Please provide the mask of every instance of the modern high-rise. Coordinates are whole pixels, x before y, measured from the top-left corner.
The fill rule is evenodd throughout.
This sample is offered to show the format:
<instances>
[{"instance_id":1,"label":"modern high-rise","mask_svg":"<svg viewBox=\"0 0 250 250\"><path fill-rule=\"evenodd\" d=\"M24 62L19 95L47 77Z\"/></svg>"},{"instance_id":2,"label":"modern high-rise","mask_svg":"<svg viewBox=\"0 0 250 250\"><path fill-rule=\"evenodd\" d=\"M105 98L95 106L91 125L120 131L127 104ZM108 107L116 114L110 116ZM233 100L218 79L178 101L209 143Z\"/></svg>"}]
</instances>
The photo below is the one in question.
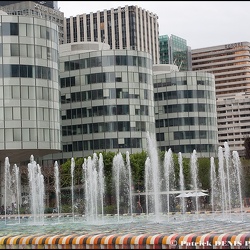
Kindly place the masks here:
<instances>
[{"instance_id":1,"label":"modern high-rise","mask_svg":"<svg viewBox=\"0 0 250 250\"><path fill-rule=\"evenodd\" d=\"M68 43L88 41L104 42L109 44L112 49L125 49L142 51L150 53L154 64L159 63L159 30L158 17L156 14L137 6L127 6L114 8L107 10L98 11L94 13L92 12L88 14L82 14L65 18L64 23L64 39L65 43Z\"/></svg>"},{"instance_id":2,"label":"modern high-rise","mask_svg":"<svg viewBox=\"0 0 250 250\"><path fill-rule=\"evenodd\" d=\"M0 1L0 10L2 10L8 14L8 15L29 16L44 18L50 22L54 22L58 25L59 35L59 43L63 44L64 30L64 13L58 10L58 2L56 1Z\"/></svg>"},{"instance_id":3,"label":"modern high-rise","mask_svg":"<svg viewBox=\"0 0 250 250\"><path fill-rule=\"evenodd\" d=\"M215 84L214 75L206 72L192 72L194 71L179 72L176 65L159 64L153 66L154 99L155 101L156 138L160 151L166 151L170 148L176 155L181 151L184 157L189 157L195 148L199 157L215 157L217 152L218 144L217 118L216 109Z\"/></svg>"},{"instance_id":4,"label":"modern high-rise","mask_svg":"<svg viewBox=\"0 0 250 250\"><path fill-rule=\"evenodd\" d=\"M8 15L1 10L0 21L1 26L0 45L0 159L1 167L5 161L5 157L9 157L11 163L19 164L24 161L29 161L31 154L37 157L61 151L60 95L58 55L59 48L58 35L58 27L55 23L40 18Z\"/></svg>"},{"instance_id":5,"label":"modern high-rise","mask_svg":"<svg viewBox=\"0 0 250 250\"><path fill-rule=\"evenodd\" d=\"M163 64L173 64L178 66L179 71L191 71L192 67L191 58L191 48L187 45L187 41L184 39L174 35L169 36L167 35L163 35L159 36L159 43L160 63Z\"/></svg>"},{"instance_id":6,"label":"modern high-rise","mask_svg":"<svg viewBox=\"0 0 250 250\"><path fill-rule=\"evenodd\" d=\"M250 42L239 42L237 43L227 44L216 46L203 48L192 50L192 67L194 71L205 71L213 73L215 76L215 83L217 104L218 122L218 129L219 145L223 146L224 141L228 141L231 150L237 150L240 154L244 154L244 138L250 134L250 104L249 100L250 94Z\"/></svg>"},{"instance_id":7,"label":"modern high-rise","mask_svg":"<svg viewBox=\"0 0 250 250\"><path fill-rule=\"evenodd\" d=\"M60 63L61 97L62 133L62 153L55 154L51 157L47 156L42 159L51 165L50 158L60 162L66 161L72 157L86 157L96 152L109 151L127 153L125 152L136 153L147 149L147 141L146 143L147 131L155 134L155 122L153 93L152 70L152 59L150 54L146 52L133 50L111 50L107 44L95 42L80 42L60 45Z\"/></svg>"},{"instance_id":8,"label":"modern high-rise","mask_svg":"<svg viewBox=\"0 0 250 250\"><path fill-rule=\"evenodd\" d=\"M58 1L32 1L38 4L42 4L44 6L54 9L58 9ZM20 3L21 2L26 2L24 1L0 1L0 6L4 6L12 4Z\"/></svg>"}]
</instances>

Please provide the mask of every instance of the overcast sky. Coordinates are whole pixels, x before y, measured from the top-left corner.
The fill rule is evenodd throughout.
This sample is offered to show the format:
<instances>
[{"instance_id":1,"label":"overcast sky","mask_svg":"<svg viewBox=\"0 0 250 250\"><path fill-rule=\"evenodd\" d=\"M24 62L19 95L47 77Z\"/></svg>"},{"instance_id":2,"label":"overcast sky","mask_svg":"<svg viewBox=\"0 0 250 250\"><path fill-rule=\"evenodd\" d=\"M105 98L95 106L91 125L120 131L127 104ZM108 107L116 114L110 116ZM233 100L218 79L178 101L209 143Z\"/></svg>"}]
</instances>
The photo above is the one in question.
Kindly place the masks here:
<instances>
[{"instance_id":1,"label":"overcast sky","mask_svg":"<svg viewBox=\"0 0 250 250\"><path fill-rule=\"evenodd\" d=\"M65 17L75 16L79 14L101 11L105 9L117 8L119 6L123 7L126 5L136 5L157 14L159 18L159 35L176 35L186 40L191 49L195 49L212 46L221 45L245 41L250 42L250 1L58 1L58 7L60 7L60 11L64 12Z\"/></svg>"}]
</instances>

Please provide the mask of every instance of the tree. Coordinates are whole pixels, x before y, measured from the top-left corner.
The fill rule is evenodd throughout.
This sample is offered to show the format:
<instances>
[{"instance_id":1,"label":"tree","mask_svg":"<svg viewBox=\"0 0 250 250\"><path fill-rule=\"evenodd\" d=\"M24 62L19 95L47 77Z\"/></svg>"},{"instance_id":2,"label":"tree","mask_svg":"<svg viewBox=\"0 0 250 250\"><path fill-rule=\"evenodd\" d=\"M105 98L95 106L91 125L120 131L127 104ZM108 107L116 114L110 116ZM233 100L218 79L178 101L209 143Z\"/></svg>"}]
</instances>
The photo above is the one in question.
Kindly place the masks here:
<instances>
[{"instance_id":1,"label":"tree","mask_svg":"<svg viewBox=\"0 0 250 250\"><path fill-rule=\"evenodd\" d=\"M243 159L241 160L242 166L242 170L241 174L242 180L241 187L242 185L242 196L245 197L250 197L250 160L248 159Z\"/></svg>"},{"instance_id":2,"label":"tree","mask_svg":"<svg viewBox=\"0 0 250 250\"><path fill-rule=\"evenodd\" d=\"M191 180L190 165L190 159L186 158L182 158L183 172L185 189L190 189ZM178 154L173 154L174 167L175 173L175 181L177 189L177 191L180 187L179 184L180 168L178 156Z\"/></svg>"},{"instance_id":3,"label":"tree","mask_svg":"<svg viewBox=\"0 0 250 250\"><path fill-rule=\"evenodd\" d=\"M147 153L144 151L140 152L142 153L138 153L132 154L130 155L130 159L131 169L133 180L134 185L136 185L136 189L138 189L139 190L144 188L144 184L145 168L145 162L147 157Z\"/></svg>"},{"instance_id":4,"label":"tree","mask_svg":"<svg viewBox=\"0 0 250 250\"><path fill-rule=\"evenodd\" d=\"M60 166L60 183L62 188L65 187L66 187L70 186L71 180L70 170L71 166L71 160L69 159L68 158L67 162L66 162Z\"/></svg>"},{"instance_id":5,"label":"tree","mask_svg":"<svg viewBox=\"0 0 250 250\"><path fill-rule=\"evenodd\" d=\"M139 153L130 154L130 160L132 179L135 193L137 189L141 191L144 189L145 181L145 163L148 156L147 152L143 151ZM118 153L114 152L102 152L103 157L104 169L105 191L105 206L109 206L114 204L114 184L112 179L113 163L113 158ZM206 189L210 189L210 158L197 158L198 177L199 183L197 183L199 188ZM250 164L250 160L242 159L242 181L243 197L250 197L250 192L247 190L250 190L250 172L249 168ZM60 187L71 187L71 176L70 171L71 165L71 161L70 159L59 167L61 168L60 176ZM187 190L191 189L192 179L190 165L190 158L183 157L182 160L185 189ZM81 183L82 177L82 165L84 158L80 158L75 160L76 165L75 170L74 178L76 178L73 183ZM175 174L175 182L176 190L179 190L179 170L180 168L178 160L178 154L173 153L173 157ZM159 152L159 165L163 166L165 152ZM218 172L218 160L219 159L215 158L215 166ZM123 155L124 163L126 163L126 154L121 154ZM99 152L97 155L99 156ZM51 172L49 175L51 176Z\"/></svg>"},{"instance_id":6,"label":"tree","mask_svg":"<svg viewBox=\"0 0 250 250\"><path fill-rule=\"evenodd\" d=\"M198 178L201 185L201 188L206 190L210 188L210 159L208 158L202 157L204 158L198 158Z\"/></svg>"},{"instance_id":7,"label":"tree","mask_svg":"<svg viewBox=\"0 0 250 250\"><path fill-rule=\"evenodd\" d=\"M246 159L250 159L250 137L248 136L246 137L245 137L244 141L245 153L245 157Z\"/></svg>"},{"instance_id":8,"label":"tree","mask_svg":"<svg viewBox=\"0 0 250 250\"><path fill-rule=\"evenodd\" d=\"M116 153L112 152L103 152L102 155L103 155L104 171L105 190L106 194L106 204L107 202L110 206L112 203L112 191L113 193L112 186L112 173L113 159Z\"/></svg>"},{"instance_id":9,"label":"tree","mask_svg":"<svg viewBox=\"0 0 250 250\"><path fill-rule=\"evenodd\" d=\"M42 165L41 170L44 177L44 181L45 193L49 194L48 196L47 194L46 205L47 207L54 206L55 204L54 196L55 192L54 177L54 167L52 166L47 166L43 167Z\"/></svg>"}]
</instances>

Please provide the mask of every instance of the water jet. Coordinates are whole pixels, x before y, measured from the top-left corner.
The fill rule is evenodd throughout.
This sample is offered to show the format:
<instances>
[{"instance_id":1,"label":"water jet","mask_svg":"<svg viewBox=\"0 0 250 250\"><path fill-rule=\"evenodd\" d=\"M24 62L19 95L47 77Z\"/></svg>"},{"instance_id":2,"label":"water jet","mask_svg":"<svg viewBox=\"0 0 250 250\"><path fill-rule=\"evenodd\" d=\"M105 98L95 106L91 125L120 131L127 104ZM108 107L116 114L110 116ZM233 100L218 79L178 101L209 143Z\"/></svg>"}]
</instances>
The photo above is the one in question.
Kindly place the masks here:
<instances>
[{"instance_id":1,"label":"water jet","mask_svg":"<svg viewBox=\"0 0 250 250\"><path fill-rule=\"evenodd\" d=\"M244 210L242 202L241 183L241 166L239 156L235 150L231 155L230 150L221 147L218 151L218 168L215 167L214 157L210 159L210 181L212 186L210 194L211 210L201 211L198 202L200 195L199 182L197 175L197 164L196 151L194 150L190 159L194 189L186 190L184 181L183 168L183 161L181 152L178 153L179 179L174 174L172 150L165 151L163 166L161 166L158 156L155 138L148 135L149 153L145 163L145 189L139 194L145 197L145 212L137 214L134 210L137 192L133 188L131 165L128 151L124 160L121 153L117 153L113 160L112 174L114 178L114 191L116 195L116 214L104 214L104 208L105 186L103 157L94 153L92 157L85 158L82 167L83 184L85 203L85 214L77 214L74 210L74 175L75 163L72 157L71 162L72 213L66 214L60 213L58 163L54 167L56 184L55 188L57 199L58 215L43 214L34 203L41 204L39 208L45 207L40 203L43 196L44 185L40 167L34 160L33 155L28 165L29 169L30 189L37 192L30 192L30 202L34 202L31 215L19 216L21 222L14 226L7 222L14 220L14 215L9 216L5 215L0 220L0 247L14 248L37 247L52 248L134 248L138 247L143 248L160 248L179 247L183 246L183 242L199 247L207 242L213 244L227 234L227 241L232 242L236 239L246 245L250 238L250 211ZM9 183L10 171L9 158L5 160L5 172L6 198L11 188ZM173 211L170 205L172 199L178 196L181 202L180 211ZM186 198L195 199L194 213L186 212ZM226 198L228 192L232 192L230 198L234 200L234 205L229 203L230 199L223 200L220 198ZM237 178L228 177L228 168ZM35 219L43 215L43 220ZM38 195L38 187L42 187ZM220 212L215 206L221 207ZM10 201L6 200L5 205Z\"/></svg>"}]
</instances>

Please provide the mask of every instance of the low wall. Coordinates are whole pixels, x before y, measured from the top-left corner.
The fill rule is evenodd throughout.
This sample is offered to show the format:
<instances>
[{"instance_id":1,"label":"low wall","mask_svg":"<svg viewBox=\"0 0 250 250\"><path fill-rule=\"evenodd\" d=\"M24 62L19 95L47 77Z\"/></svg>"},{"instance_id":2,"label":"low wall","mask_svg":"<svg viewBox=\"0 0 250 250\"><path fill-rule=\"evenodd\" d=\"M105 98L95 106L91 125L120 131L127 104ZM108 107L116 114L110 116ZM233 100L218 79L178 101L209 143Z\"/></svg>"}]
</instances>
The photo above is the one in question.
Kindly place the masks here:
<instances>
[{"instance_id":1,"label":"low wall","mask_svg":"<svg viewBox=\"0 0 250 250\"><path fill-rule=\"evenodd\" d=\"M232 233L216 234L211 233L207 234L197 234L193 233L184 235L182 234L173 234L169 235L163 234L153 234L155 235L145 234L138 235L132 234L127 234L123 235L119 234L107 235L103 234L75 235L56 235L50 236L46 235L38 236L8 236L0 237L0 249L250 249L250 232L248 233L236 234Z\"/></svg>"}]
</instances>

